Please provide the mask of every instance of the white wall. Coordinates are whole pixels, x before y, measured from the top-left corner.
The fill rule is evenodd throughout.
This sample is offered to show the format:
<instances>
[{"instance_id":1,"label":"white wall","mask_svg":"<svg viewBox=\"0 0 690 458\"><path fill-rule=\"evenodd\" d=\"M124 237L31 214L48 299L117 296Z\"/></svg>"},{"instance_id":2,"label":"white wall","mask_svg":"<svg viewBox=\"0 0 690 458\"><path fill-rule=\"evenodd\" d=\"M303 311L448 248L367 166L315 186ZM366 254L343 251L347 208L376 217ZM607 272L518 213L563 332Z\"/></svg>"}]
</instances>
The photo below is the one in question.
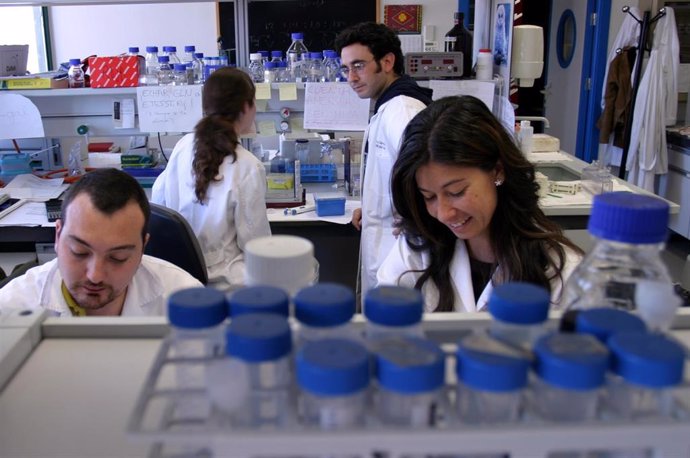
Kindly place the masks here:
<instances>
[{"instance_id":1,"label":"white wall","mask_svg":"<svg viewBox=\"0 0 690 458\"><path fill-rule=\"evenodd\" d=\"M201 2L197 3L176 3L109 5L55 6L50 8L51 26L53 41L54 63L66 62L71 58L82 58L95 54L101 56L117 55L126 52L129 46L138 46L143 54L147 45L155 45L160 48L165 45L177 46L178 54L182 54L185 45L195 45L197 51L212 56L218 54L216 41L218 36L217 8L215 2Z\"/></svg>"}]
</instances>

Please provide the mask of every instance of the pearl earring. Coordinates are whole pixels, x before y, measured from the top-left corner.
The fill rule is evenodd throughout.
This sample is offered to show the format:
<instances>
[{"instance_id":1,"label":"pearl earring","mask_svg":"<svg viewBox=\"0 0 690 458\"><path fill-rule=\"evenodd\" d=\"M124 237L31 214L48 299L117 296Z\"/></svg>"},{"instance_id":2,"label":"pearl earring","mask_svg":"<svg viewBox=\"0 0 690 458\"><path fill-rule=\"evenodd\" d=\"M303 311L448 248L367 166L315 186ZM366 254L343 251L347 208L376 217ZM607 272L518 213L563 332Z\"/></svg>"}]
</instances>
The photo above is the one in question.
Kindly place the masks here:
<instances>
[{"instance_id":1,"label":"pearl earring","mask_svg":"<svg viewBox=\"0 0 690 458\"><path fill-rule=\"evenodd\" d=\"M493 183L495 183L495 187L496 185L497 187L501 185L502 185L503 181L504 180L498 179Z\"/></svg>"}]
</instances>

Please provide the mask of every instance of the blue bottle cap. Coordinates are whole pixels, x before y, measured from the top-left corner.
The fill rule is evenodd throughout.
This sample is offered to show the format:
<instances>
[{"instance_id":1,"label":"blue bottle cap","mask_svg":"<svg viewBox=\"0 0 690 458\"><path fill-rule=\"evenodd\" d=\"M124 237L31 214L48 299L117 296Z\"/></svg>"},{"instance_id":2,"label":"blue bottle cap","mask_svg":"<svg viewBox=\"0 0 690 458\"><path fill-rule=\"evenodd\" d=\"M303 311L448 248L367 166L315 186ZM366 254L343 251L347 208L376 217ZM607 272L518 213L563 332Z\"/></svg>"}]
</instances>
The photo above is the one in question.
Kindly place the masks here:
<instances>
[{"instance_id":1,"label":"blue bottle cap","mask_svg":"<svg viewBox=\"0 0 690 458\"><path fill-rule=\"evenodd\" d=\"M277 66L277 68L287 68L287 62L283 61L279 62L276 62Z\"/></svg>"},{"instance_id":2,"label":"blue bottle cap","mask_svg":"<svg viewBox=\"0 0 690 458\"><path fill-rule=\"evenodd\" d=\"M609 366L610 355L608 349L593 336L585 334L552 333L539 338L534 347L536 357L535 372L545 381L555 386L566 389L582 391L593 389L601 386L605 380L605 373Z\"/></svg>"},{"instance_id":3,"label":"blue bottle cap","mask_svg":"<svg viewBox=\"0 0 690 458\"><path fill-rule=\"evenodd\" d=\"M303 288L297 292L293 299L295 307L295 316L297 320L306 325L316 327L330 327L344 324L351 320L356 310L356 302L354 293L350 288L336 283L320 283L315 285Z\"/></svg>"},{"instance_id":4,"label":"blue bottle cap","mask_svg":"<svg viewBox=\"0 0 690 458\"><path fill-rule=\"evenodd\" d=\"M187 52L192 52L192 54L195 50L195 46L193 45L187 45L185 46L184 47L184 51Z\"/></svg>"},{"instance_id":5,"label":"blue bottle cap","mask_svg":"<svg viewBox=\"0 0 690 458\"><path fill-rule=\"evenodd\" d=\"M659 243L665 241L668 235L669 205L664 201L658 198L629 192L611 192L594 196L592 211L588 225L588 230L592 235L603 239L627 243Z\"/></svg>"},{"instance_id":6,"label":"blue bottle cap","mask_svg":"<svg viewBox=\"0 0 690 458\"><path fill-rule=\"evenodd\" d=\"M310 58L312 59L316 59L320 60L323 58L323 54L322 53L317 51L318 52L310 52Z\"/></svg>"},{"instance_id":7,"label":"blue bottle cap","mask_svg":"<svg viewBox=\"0 0 690 458\"><path fill-rule=\"evenodd\" d=\"M282 58L282 51L278 50L272 50L270 54L272 58L275 57Z\"/></svg>"},{"instance_id":8,"label":"blue bottle cap","mask_svg":"<svg viewBox=\"0 0 690 458\"><path fill-rule=\"evenodd\" d=\"M158 62L161 63L169 63L169 56L165 55L166 56L158 56Z\"/></svg>"},{"instance_id":9,"label":"blue bottle cap","mask_svg":"<svg viewBox=\"0 0 690 458\"><path fill-rule=\"evenodd\" d=\"M476 333L463 338L458 344L456 355L456 372L457 378L470 387L478 390L496 392L507 392L521 389L526 385L530 366L530 361L526 354L483 333Z\"/></svg>"},{"instance_id":10,"label":"blue bottle cap","mask_svg":"<svg viewBox=\"0 0 690 458\"><path fill-rule=\"evenodd\" d=\"M353 394L367 387L370 379L370 365L369 354L364 346L356 342L343 339L323 339L305 344L298 353L296 359L296 372L298 384L305 390L316 395L331 396L336 396Z\"/></svg>"},{"instance_id":11,"label":"blue bottle cap","mask_svg":"<svg viewBox=\"0 0 690 458\"><path fill-rule=\"evenodd\" d=\"M270 55L269 51L265 50L256 51L262 55L262 58L266 58L270 56Z\"/></svg>"},{"instance_id":12,"label":"blue bottle cap","mask_svg":"<svg viewBox=\"0 0 690 458\"><path fill-rule=\"evenodd\" d=\"M291 33L291 39L294 40L303 40L304 38L304 36L302 32L299 32L295 33Z\"/></svg>"},{"instance_id":13,"label":"blue bottle cap","mask_svg":"<svg viewBox=\"0 0 690 458\"><path fill-rule=\"evenodd\" d=\"M232 318L226 332L226 353L230 356L236 357L247 362L256 363L271 361L281 358L289 354L292 348L292 339L289 324L285 316L273 314L245 314Z\"/></svg>"},{"instance_id":14,"label":"blue bottle cap","mask_svg":"<svg viewBox=\"0 0 690 458\"><path fill-rule=\"evenodd\" d=\"M204 53L196 53L195 51L194 56L196 58L203 59L204 57Z\"/></svg>"},{"instance_id":15,"label":"blue bottle cap","mask_svg":"<svg viewBox=\"0 0 690 458\"><path fill-rule=\"evenodd\" d=\"M185 63L174 63L173 66L174 70L178 72L185 72L187 68L187 64Z\"/></svg>"},{"instance_id":16,"label":"blue bottle cap","mask_svg":"<svg viewBox=\"0 0 690 458\"><path fill-rule=\"evenodd\" d=\"M337 58L337 52L333 50L327 50L325 51L324 52L324 56L327 58Z\"/></svg>"},{"instance_id":17,"label":"blue bottle cap","mask_svg":"<svg viewBox=\"0 0 690 458\"><path fill-rule=\"evenodd\" d=\"M158 51L158 47L156 46L147 46L146 48L146 52L149 53L157 53Z\"/></svg>"},{"instance_id":18,"label":"blue bottle cap","mask_svg":"<svg viewBox=\"0 0 690 458\"><path fill-rule=\"evenodd\" d=\"M81 64L81 59L75 58L77 59L69 59L69 64L72 66L80 66Z\"/></svg>"},{"instance_id":19,"label":"blue bottle cap","mask_svg":"<svg viewBox=\"0 0 690 458\"><path fill-rule=\"evenodd\" d=\"M190 329L199 329L211 327L221 324L227 318L227 309L224 294L221 292L212 288L199 287L184 289L176 292L171 295L168 300L168 318L171 324L176 327Z\"/></svg>"},{"instance_id":20,"label":"blue bottle cap","mask_svg":"<svg viewBox=\"0 0 690 458\"><path fill-rule=\"evenodd\" d=\"M139 48L137 47L129 47L128 50L129 53L133 53L135 54L139 53Z\"/></svg>"},{"instance_id":21,"label":"blue bottle cap","mask_svg":"<svg viewBox=\"0 0 690 458\"><path fill-rule=\"evenodd\" d=\"M579 311L575 321L575 330L577 333L590 334L598 338L601 342L606 343L609 337L615 333L629 331L635 331L642 332L646 331L646 326L642 320L636 315L624 310L604 307Z\"/></svg>"},{"instance_id":22,"label":"blue bottle cap","mask_svg":"<svg viewBox=\"0 0 690 458\"><path fill-rule=\"evenodd\" d=\"M652 388L661 388L679 385L683 379L685 356L685 349L675 341L661 334L655 334L640 332L623 332L613 335L608 341L608 345L612 353L612 370L628 382Z\"/></svg>"},{"instance_id":23,"label":"blue bottle cap","mask_svg":"<svg viewBox=\"0 0 690 458\"><path fill-rule=\"evenodd\" d=\"M264 63L263 65L265 69L271 69L276 68L276 62L273 62L269 61Z\"/></svg>"},{"instance_id":24,"label":"blue bottle cap","mask_svg":"<svg viewBox=\"0 0 690 458\"><path fill-rule=\"evenodd\" d=\"M518 282L510 282L498 286L493 290L488 303L488 308L491 315L496 319L504 322L523 325L543 323L547 319L550 302L550 293L544 288L533 284Z\"/></svg>"},{"instance_id":25,"label":"blue bottle cap","mask_svg":"<svg viewBox=\"0 0 690 458\"><path fill-rule=\"evenodd\" d=\"M234 317L249 313L272 313L288 317L289 315L289 298L286 292L279 288L271 286L251 286L242 288L230 294L228 298L229 316Z\"/></svg>"},{"instance_id":26,"label":"blue bottle cap","mask_svg":"<svg viewBox=\"0 0 690 458\"><path fill-rule=\"evenodd\" d=\"M176 47L174 46L163 46L163 51L166 52L176 52Z\"/></svg>"},{"instance_id":27,"label":"blue bottle cap","mask_svg":"<svg viewBox=\"0 0 690 458\"><path fill-rule=\"evenodd\" d=\"M423 298L421 292L415 289L396 286L381 286L370 290L366 295L364 302L364 315L370 321L376 324L387 326L406 326L415 324L421 321L423 313Z\"/></svg>"},{"instance_id":28,"label":"blue bottle cap","mask_svg":"<svg viewBox=\"0 0 690 458\"><path fill-rule=\"evenodd\" d=\"M416 394L436 390L444 385L445 369L445 355L437 343L429 340L413 337L404 337L398 338L394 337L377 342L374 352L375 362L375 374L380 386L388 390L405 394Z\"/></svg>"}]
</instances>

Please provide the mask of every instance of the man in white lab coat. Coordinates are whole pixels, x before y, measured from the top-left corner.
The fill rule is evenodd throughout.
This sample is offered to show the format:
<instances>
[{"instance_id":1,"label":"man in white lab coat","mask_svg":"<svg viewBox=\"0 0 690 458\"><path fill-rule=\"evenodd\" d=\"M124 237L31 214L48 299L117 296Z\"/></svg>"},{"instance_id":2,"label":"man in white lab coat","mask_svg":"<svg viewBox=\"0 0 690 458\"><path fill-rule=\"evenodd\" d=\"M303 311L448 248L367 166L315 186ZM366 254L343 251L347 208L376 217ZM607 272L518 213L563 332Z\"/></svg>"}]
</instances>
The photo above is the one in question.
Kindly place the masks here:
<instances>
[{"instance_id":1,"label":"man in white lab coat","mask_svg":"<svg viewBox=\"0 0 690 458\"><path fill-rule=\"evenodd\" d=\"M172 264L143 254L149 235L147 231L150 209L146 194L136 180L124 172L113 169L100 169L84 176L68 190L62 206L62 218L56 222L56 234L55 247L57 258L47 263L29 270L0 289L0 313L28 309L47 309L57 315L80 316L165 315L168 295L180 289L203 286L200 282L183 270Z\"/></svg>"},{"instance_id":2,"label":"man in white lab coat","mask_svg":"<svg viewBox=\"0 0 690 458\"><path fill-rule=\"evenodd\" d=\"M395 242L393 231L394 216L390 193L390 173L397 156L403 132L408 122L431 102L431 90L420 86L404 73L403 56L399 39L392 30L382 24L368 22L355 25L342 31L335 40L335 46L341 57L341 70L350 85L360 98L369 98L375 100L374 112L364 137L360 176L362 207L353 212L352 224L362 232L360 255L361 280L360 289L362 296L370 289L376 286L376 272Z\"/></svg>"}]
</instances>

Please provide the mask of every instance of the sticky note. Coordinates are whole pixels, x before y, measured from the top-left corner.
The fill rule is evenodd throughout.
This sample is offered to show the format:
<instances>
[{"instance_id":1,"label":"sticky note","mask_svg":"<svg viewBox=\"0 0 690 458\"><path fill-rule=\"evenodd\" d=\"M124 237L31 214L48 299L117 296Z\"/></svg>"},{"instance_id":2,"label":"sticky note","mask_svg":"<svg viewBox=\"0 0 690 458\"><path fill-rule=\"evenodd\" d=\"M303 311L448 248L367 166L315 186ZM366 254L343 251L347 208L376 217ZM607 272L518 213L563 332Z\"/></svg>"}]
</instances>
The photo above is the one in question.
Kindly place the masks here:
<instances>
[{"instance_id":1,"label":"sticky note","mask_svg":"<svg viewBox=\"0 0 690 458\"><path fill-rule=\"evenodd\" d=\"M279 100L285 101L297 100L297 88L295 83L279 83Z\"/></svg>"},{"instance_id":2,"label":"sticky note","mask_svg":"<svg viewBox=\"0 0 690 458\"><path fill-rule=\"evenodd\" d=\"M268 101L266 100L256 100L255 104L256 106L257 112L266 112L267 110Z\"/></svg>"},{"instance_id":3,"label":"sticky note","mask_svg":"<svg viewBox=\"0 0 690 458\"><path fill-rule=\"evenodd\" d=\"M256 100L269 100L271 97L271 83L255 83L256 91Z\"/></svg>"},{"instance_id":4,"label":"sticky note","mask_svg":"<svg viewBox=\"0 0 690 458\"><path fill-rule=\"evenodd\" d=\"M258 124L258 133L262 135L274 135L276 132L275 123L272 121L259 121Z\"/></svg>"}]
</instances>

